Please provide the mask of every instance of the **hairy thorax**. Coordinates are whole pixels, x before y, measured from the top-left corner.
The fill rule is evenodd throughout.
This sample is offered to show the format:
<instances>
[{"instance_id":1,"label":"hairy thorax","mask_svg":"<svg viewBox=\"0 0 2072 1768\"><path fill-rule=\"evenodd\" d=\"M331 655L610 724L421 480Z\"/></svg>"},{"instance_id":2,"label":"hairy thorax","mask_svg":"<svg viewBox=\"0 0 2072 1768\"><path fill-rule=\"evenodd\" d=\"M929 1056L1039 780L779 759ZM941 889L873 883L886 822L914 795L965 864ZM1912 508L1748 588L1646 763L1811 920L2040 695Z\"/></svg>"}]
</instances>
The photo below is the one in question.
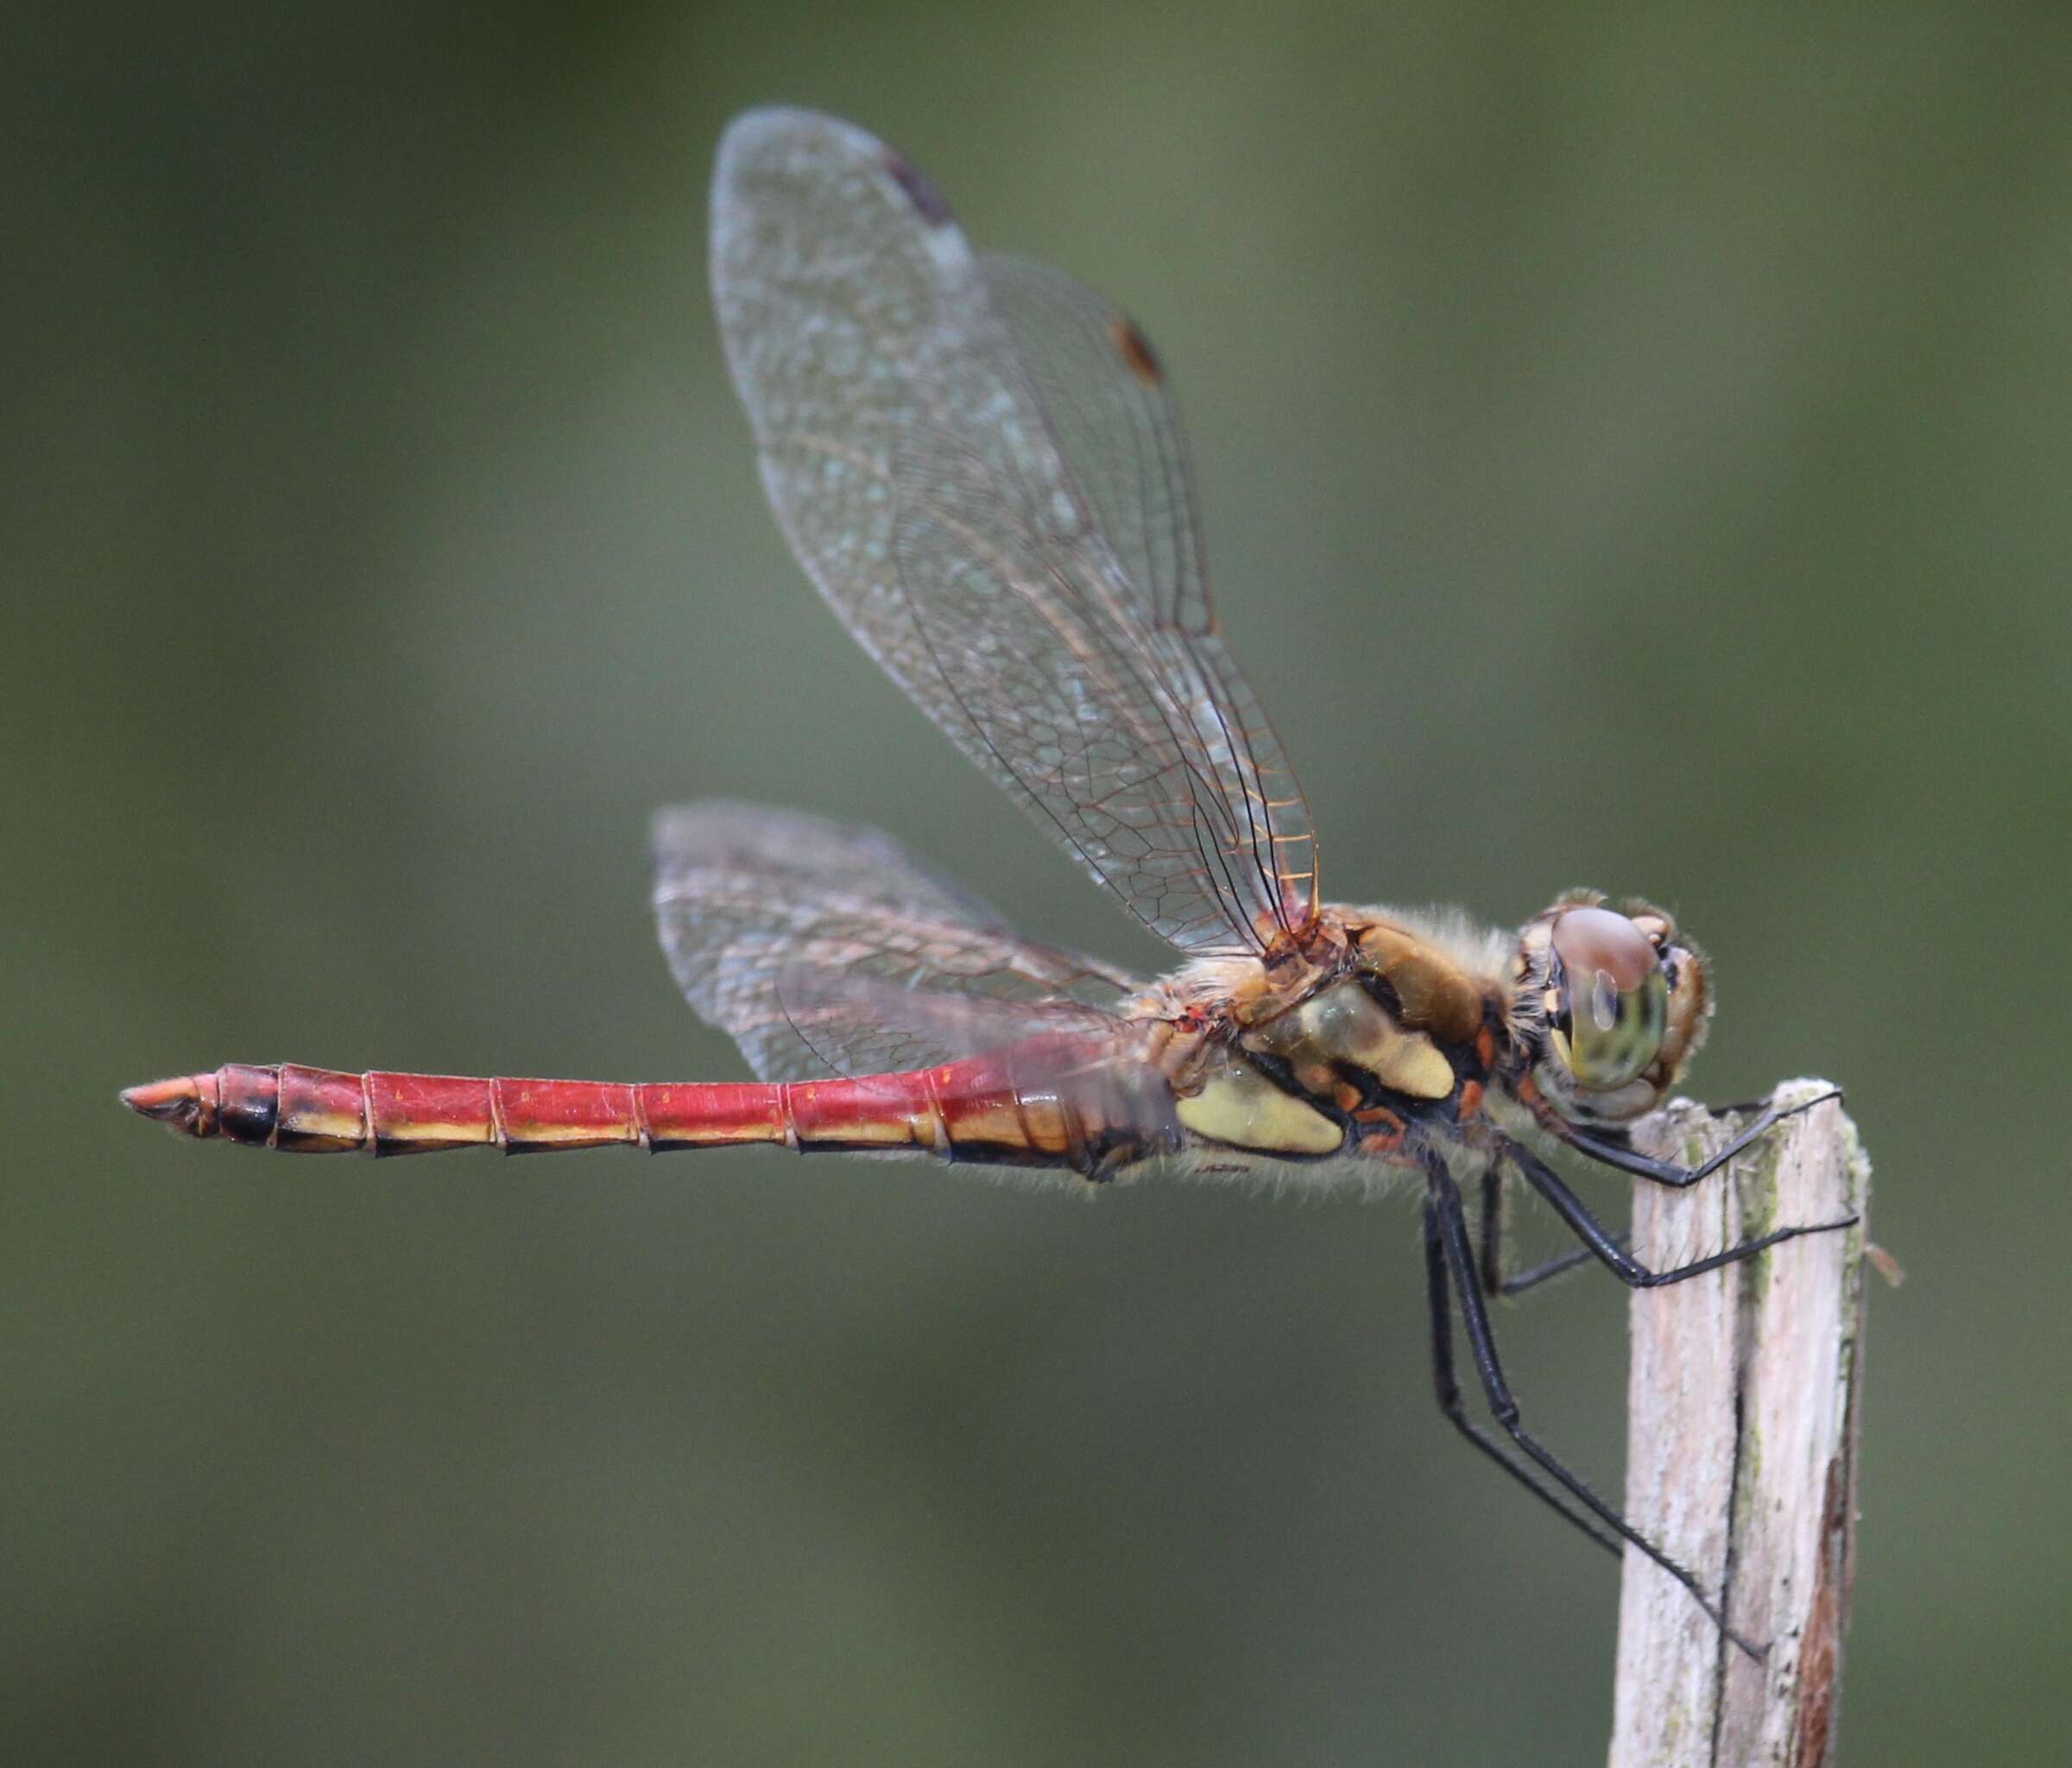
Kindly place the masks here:
<instances>
[{"instance_id":1,"label":"hairy thorax","mask_svg":"<svg viewBox=\"0 0 2072 1768\"><path fill-rule=\"evenodd\" d=\"M1178 1119L1197 1154L1236 1153L1312 1162L1407 1162L1433 1140L1452 1146L1470 1135L1504 1040L1505 946L1451 919L1376 909L1326 909L1299 949L1279 946L1260 959L1216 960L1193 966L1161 984L1139 1004L1139 1014L1157 1024L1158 1061L1172 1084Z\"/></svg>"}]
</instances>

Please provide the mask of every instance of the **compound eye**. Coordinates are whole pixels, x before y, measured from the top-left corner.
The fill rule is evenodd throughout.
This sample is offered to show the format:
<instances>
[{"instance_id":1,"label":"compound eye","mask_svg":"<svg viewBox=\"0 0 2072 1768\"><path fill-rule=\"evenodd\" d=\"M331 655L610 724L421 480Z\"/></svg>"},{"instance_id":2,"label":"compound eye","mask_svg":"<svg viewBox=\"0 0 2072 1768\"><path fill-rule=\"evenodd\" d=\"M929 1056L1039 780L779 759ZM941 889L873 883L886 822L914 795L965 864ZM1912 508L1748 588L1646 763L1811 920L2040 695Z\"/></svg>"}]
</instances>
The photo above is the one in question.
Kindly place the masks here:
<instances>
[{"instance_id":1,"label":"compound eye","mask_svg":"<svg viewBox=\"0 0 2072 1768\"><path fill-rule=\"evenodd\" d=\"M1556 920L1550 938L1560 968L1557 981L1561 1012L1552 1032L1557 1047L1578 1083L1594 1089L1616 1089L1639 1076L1653 1062L1662 1045L1667 1018L1667 984L1653 944L1631 918L1590 906L1567 910Z\"/></svg>"}]
</instances>

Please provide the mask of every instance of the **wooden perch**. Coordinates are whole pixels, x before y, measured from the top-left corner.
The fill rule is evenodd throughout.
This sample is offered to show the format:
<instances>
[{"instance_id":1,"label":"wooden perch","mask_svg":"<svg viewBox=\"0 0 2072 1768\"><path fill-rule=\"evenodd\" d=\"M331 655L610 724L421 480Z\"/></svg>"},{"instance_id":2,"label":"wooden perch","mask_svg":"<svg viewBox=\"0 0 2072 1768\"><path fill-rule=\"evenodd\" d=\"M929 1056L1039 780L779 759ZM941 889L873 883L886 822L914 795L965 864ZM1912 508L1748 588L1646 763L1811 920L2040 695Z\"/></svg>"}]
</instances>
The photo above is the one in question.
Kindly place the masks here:
<instances>
[{"instance_id":1,"label":"wooden perch","mask_svg":"<svg viewBox=\"0 0 2072 1768\"><path fill-rule=\"evenodd\" d=\"M1862 1358L1865 1225L1797 1240L1713 1274L1632 1297L1627 1516L1715 1593L1734 1631L1768 1649L1759 1662L1723 1638L1677 1583L1630 1547L1624 1562L1610 1768L1823 1768L1834 1759L1841 1658L1854 1566L1858 1397ZM1854 1125L1835 1101L1789 1121L1721 1173L1684 1190L1636 1183L1633 1249L1651 1267L1670 1266L1780 1225L1866 1216L1870 1169ZM1724 1146L1738 1124L1679 1100L1642 1126L1634 1140L1656 1154L1694 1163ZM1783 1105L1827 1088L1801 1080L1779 1086L1772 1101Z\"/></svg>"}]
</instances>

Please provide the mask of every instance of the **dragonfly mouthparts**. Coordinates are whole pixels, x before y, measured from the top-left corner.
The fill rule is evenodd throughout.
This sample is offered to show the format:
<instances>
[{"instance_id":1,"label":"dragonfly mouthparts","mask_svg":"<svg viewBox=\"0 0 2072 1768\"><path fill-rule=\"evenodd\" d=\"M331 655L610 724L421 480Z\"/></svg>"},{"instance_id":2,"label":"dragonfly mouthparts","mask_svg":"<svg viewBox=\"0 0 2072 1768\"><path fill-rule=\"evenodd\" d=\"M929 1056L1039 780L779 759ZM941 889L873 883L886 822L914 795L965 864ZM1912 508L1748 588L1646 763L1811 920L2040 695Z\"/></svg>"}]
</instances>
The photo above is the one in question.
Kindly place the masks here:
<instances>
[{"instance_id":1,"label":"dragonfly mouthparts","mask_svg":"<svg viewBox=\"0 0 2072 1768\"><path fill-rule=\"evenodd\" d=\"M180 1133L196 1133L203 1114L203 1100L194 1076L174 1077L128 1088L120 1094L122 1102L141 1114L165 1123Z\"/></svg>"}]
</instances>

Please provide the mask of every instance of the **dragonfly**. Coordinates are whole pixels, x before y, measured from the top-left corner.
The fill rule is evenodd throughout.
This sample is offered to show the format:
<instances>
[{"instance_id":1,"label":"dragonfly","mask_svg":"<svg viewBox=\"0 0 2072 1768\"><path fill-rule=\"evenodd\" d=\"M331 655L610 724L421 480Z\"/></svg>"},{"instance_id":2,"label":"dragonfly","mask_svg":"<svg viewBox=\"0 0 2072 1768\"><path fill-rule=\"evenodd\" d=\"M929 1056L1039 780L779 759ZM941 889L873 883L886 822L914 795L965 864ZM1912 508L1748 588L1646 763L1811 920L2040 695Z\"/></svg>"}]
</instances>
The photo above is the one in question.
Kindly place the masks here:
<instances>
[{"instance_id":1,"label":"dragonfly","mask_svg":"<svg viewBox=\"0 0 2072 1768\"><path fill-rule=\"evenodd\" d=\"M1728 1632L1714 1594L1527 1430L1498 1353L1490 1304L1592 1259L1635 1289L1679 1283L1842 1222L1780 1228L1674 1268L1650 1268L1600 1221L1551 1162L1557 1149L1657 1185L1694 1186L1804 1104L1762 1112L1702 1165L1683 1166L1640 1152L1629 1130L1666 1096L1702 1043L1713 1006L1706 960L1660 907L1570 891L1511 936L1481 931L1460 915L1327 903L1307 805L1285 754L1222 637L1210 604L1188 453L1167 374L1143 330L1091 287L1040 263L974 252L934 182L855 125L805 110L767 108L737 117L722 138L711 199L711 263L719 328L775 518L797 560L856 640L955 744L1176 956L1171 973L1151 978L1030 938L883 833L795 811L717 800L664 811L654 822L654 907L668 963L695 1011L736 1040L755 1081L623 1084L234 1064L129 1089L127 1105L186 1134L295 1152L780 1146L1027 1169L1084 1188L1159 1170L1279 1186L1407 1178L1420 1196L1433 1376L1441 1411L1471 1444L1601 1548L1646 1554ZM1507 1268L1503 1197L1518 1185L1542 1198L1578 1244L1532 1270ZM1456 1365L1457 1322L1488 1416L1473 1412Z\"/></svg>"}]
</instances>

